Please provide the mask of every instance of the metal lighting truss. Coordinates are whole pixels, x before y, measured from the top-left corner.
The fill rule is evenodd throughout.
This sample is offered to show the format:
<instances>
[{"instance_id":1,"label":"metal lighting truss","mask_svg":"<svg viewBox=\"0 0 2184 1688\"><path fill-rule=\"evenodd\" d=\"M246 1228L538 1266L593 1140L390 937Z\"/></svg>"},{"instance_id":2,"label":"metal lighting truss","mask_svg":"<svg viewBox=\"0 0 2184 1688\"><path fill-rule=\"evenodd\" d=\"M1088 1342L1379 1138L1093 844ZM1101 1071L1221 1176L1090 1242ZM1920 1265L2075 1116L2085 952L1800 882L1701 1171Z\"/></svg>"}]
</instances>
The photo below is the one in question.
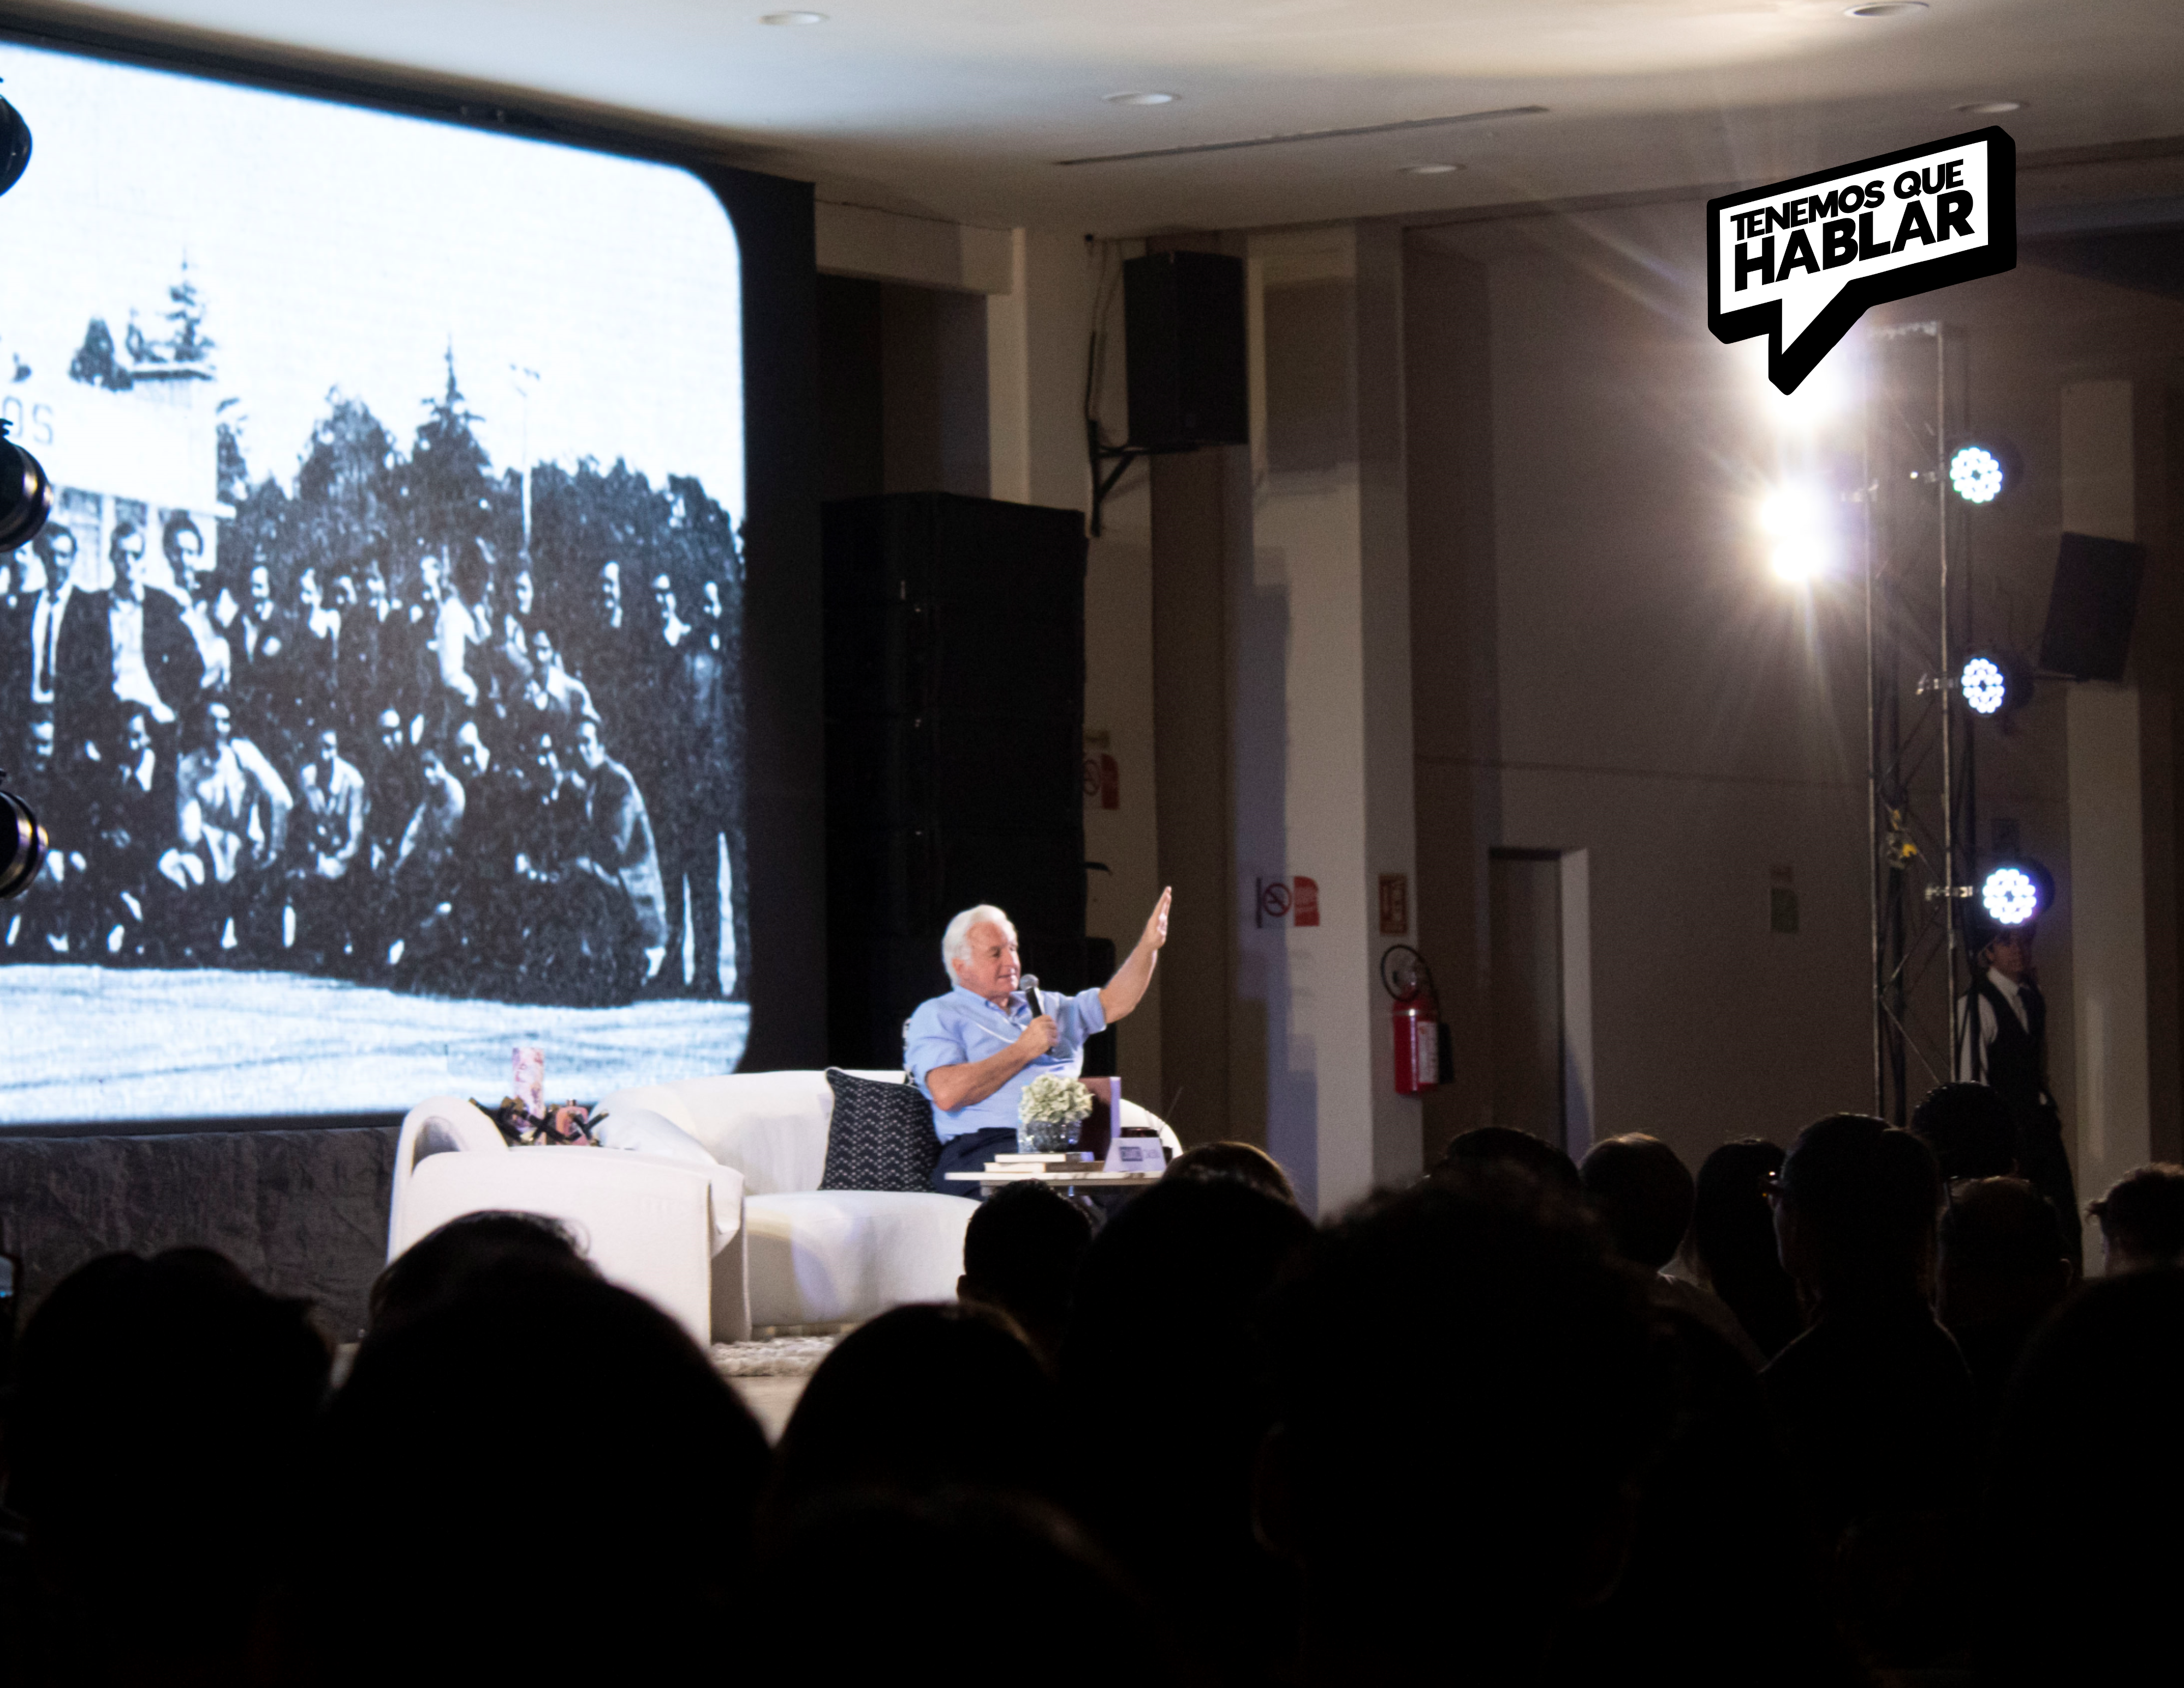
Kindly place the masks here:
<instances>
[{"instance_id":1,"label":"metal lighting truss","mask_svg":"<svg viewBox=\"0 0 2184 1688\"><path fill-rule=\"evenodd\" d=\"M1875 328L1868 332L1865 500L1871 937L1875 1113L1897 1126L1905 1123L1919 1095L1951 1076L1952 1019L1963 957L1963 906L1971 890L1971 775L1969 716L1957 707L1955 671L1969 632L1970 583L1962 515L1950 493L1946 465L1951 441L1961 432L1964 364L1962 338L1934 322Z\"/></svg>"}]
</instances>

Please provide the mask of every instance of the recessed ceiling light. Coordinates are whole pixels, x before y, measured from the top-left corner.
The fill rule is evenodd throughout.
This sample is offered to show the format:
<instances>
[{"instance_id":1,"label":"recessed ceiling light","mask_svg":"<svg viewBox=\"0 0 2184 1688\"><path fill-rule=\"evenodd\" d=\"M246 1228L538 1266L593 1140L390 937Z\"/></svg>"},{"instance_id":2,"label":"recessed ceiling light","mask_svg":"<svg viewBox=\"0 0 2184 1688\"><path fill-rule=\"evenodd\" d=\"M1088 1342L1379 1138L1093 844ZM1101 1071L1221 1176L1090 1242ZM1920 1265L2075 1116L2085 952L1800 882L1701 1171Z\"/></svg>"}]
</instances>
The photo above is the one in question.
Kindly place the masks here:
<instances>
[{"instance_id":1,"label":"recessed ceiling light","mask_svg":"<svg viewBox=\"0 0 2184 1688\"><path fill-rule=\"evenodd\" d=\"M1172 92L1151 91L1112 92L1102 97L1108 103L1121 105L1140 106L1157 106L1174 103L1179 97Z\"/></svg>"},{"instance_id":2,"label":"recessed ceiling light","mask_svg":"<svg viewBox=\"0 0 2184 1688\"><path fill-rule=\"evenodd\" d=\"M1457 172L1462 169L1461 165L1450 163L1425 163L1400 167L1400 173L1418 175L1435 175Z\"/></svg>"},{"instance_id":3,"label":"recessed ceiling light","mask_svg":"<svg viewBox=\"0 0 2184 1688\"><path fill-rule=\"evenodd\" d=\"M813 11L785 11L764 15L759 19L761 23L771 25L783 26L812 25L822 24L828 20L827 14Z\"/></svg>"},{"instance_id":4,"label":"recessed ceiling light","mask_svg":"<svg viewBox=\"0 0 2184 1688\"><path fill-rule=\"evenodd\" d=\"M1855 5L1846 8L1846 15L1863 19L1881 19L1903 16L1925 12L1929 8L1926 0L1870 0L1870 3Z\"/></svg>"},{"instance_id":5,"label":"recessed ceiling light","mask_svg":"<svg viewBox=\"0 0 2184 1688\"><path fill-rule=\"evenodd\" d=\"M2021 100L2004 99L1964 103L1956 106L1953 109L1960 113L1973 114L2000 114L2023 109L2028 103Z\"/></svg>"}]
</instances>

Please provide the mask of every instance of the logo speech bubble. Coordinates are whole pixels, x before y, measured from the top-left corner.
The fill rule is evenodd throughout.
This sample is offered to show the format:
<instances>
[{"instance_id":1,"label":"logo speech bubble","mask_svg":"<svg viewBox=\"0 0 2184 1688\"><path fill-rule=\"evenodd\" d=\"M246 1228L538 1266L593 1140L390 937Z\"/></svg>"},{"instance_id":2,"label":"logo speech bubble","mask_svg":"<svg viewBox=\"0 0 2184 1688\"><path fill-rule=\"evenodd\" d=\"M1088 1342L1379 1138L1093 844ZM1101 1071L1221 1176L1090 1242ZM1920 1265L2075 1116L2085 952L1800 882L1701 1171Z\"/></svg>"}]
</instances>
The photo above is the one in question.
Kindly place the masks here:
<instances>
[{"instance_id":1,"label":"logo speech bubble","mask_svg":"<svg viewBox=\"0 0 2184 1688\"><path fill-rule=\"evenodd\" d=\"M2016 262L2014 141L2003 129L1992 127L1708 201L1708 327L1725 344L1769 333L1769 379L1786 395L1796 388L1869 307L2012 269Z\"/></svg>"}]
</instances>

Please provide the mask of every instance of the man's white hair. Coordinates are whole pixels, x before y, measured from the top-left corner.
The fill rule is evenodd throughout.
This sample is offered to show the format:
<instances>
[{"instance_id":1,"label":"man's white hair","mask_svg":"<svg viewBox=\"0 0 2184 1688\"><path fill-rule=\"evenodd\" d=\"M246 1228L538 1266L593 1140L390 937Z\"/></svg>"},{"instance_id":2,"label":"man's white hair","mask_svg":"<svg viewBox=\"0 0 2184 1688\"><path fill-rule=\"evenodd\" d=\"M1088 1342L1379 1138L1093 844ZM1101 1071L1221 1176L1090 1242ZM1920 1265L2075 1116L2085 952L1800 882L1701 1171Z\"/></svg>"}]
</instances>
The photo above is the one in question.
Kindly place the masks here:
<instances>
[{"instance_id":1,"label":"man's white hair","mask_svg":"<svg viewBox=\"0 0 2184 1688\"><path fill-rule=\"evenodd\" d=\"M956 977L955 963L971 951L971 932L982 924L994 924L1014 936L1017 929L1004 911L992 905L978 905L957 913L948 924L940 944L944 968L953 980Z\"/></svg>"}]
</instances>

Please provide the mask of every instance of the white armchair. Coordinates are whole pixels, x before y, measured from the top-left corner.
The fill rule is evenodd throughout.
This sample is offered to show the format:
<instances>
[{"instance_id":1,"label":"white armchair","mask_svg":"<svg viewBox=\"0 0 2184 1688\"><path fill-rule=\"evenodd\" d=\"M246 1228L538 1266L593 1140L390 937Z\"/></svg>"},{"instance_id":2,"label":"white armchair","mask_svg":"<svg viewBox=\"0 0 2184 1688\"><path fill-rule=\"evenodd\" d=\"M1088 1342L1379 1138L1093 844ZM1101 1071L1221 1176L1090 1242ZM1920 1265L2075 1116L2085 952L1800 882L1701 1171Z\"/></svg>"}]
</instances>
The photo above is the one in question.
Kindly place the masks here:
<instances>
[{"instance_id":1,"label":"white armchair","mask_svg":"<svg viewBox=\"0 0 2184 1688\"><path fill-rule=\"evenodd\" d=\"M449 1220L472 1212L505 1210L542 1214L568 1224L588 1259L607 1279L644 1295L678 1320L699 1342L745 1340L751 1326L741 1243L744 1180L732 1167L617 1149L557 1146L510 1147L487 1115L465 1099L443 1095L421 1103L406 1117L398 1143L389 1222L388 1259Z\"/></svg>"}]
</instances>

